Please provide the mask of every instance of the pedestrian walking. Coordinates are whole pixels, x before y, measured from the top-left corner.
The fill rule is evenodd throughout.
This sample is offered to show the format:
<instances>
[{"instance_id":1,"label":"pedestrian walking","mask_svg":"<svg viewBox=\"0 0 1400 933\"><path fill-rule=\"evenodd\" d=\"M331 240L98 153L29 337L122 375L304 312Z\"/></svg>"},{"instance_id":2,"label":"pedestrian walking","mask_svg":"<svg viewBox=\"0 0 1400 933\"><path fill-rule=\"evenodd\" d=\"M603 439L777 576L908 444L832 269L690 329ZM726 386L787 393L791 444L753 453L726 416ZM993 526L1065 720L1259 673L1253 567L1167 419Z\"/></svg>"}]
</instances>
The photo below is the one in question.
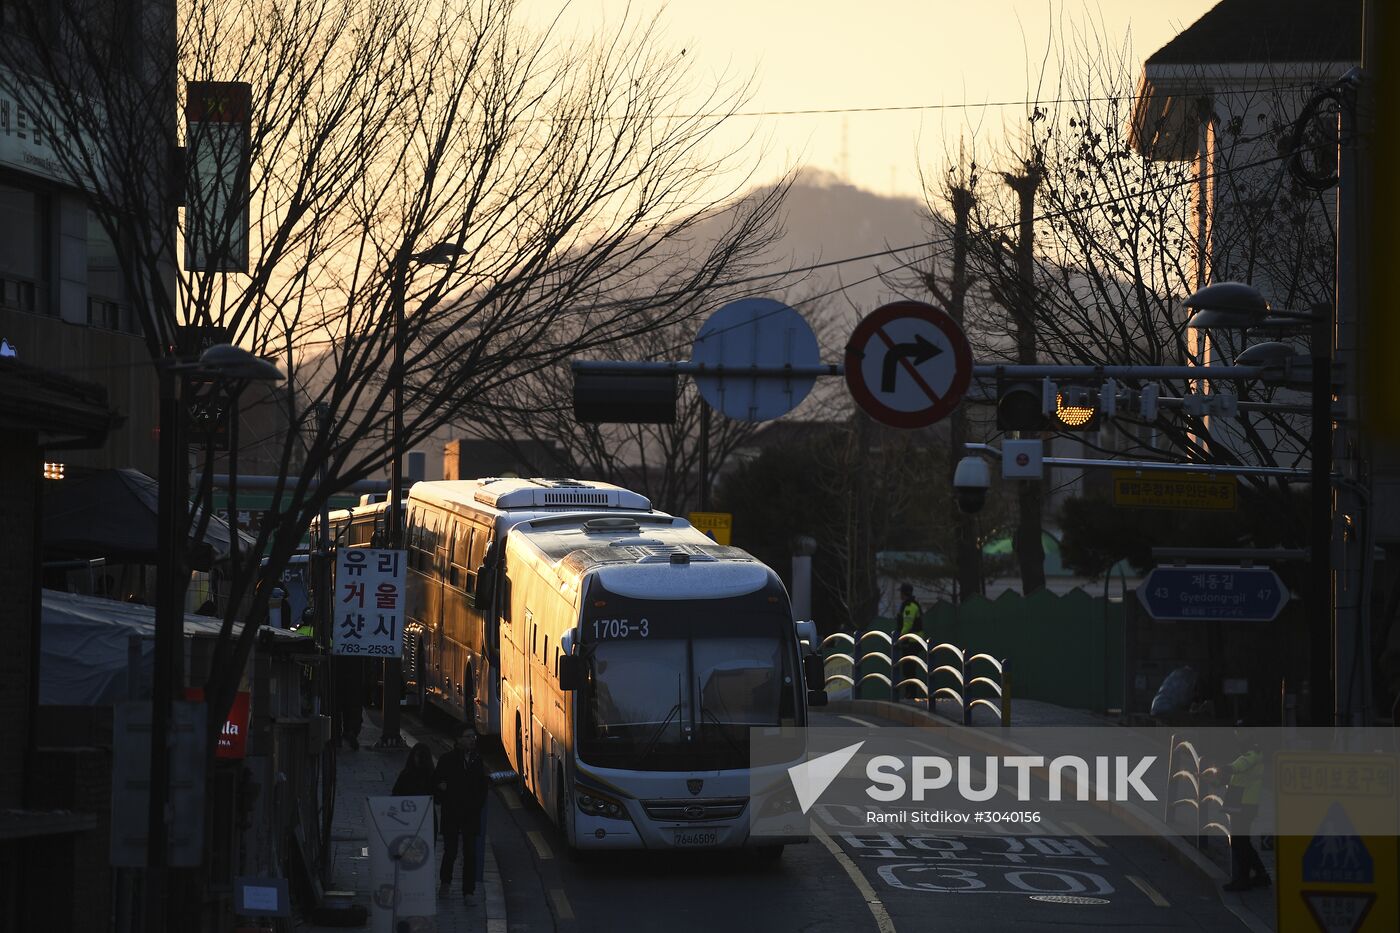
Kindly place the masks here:
<instances>
[{"instance_id":1,"label":"pedestrian walking","mask_svg":"<svg viewBox=\"0 0 1400 933\"><path fill-rule=\"evenodd\" d=\"M481 831L482 815L488 788L488 779L480 753L477 748L475 731L465 730L454 739L453 749L441 755L433 774L433 785L442 808L443 857L440 870L440 895L445 896L449 893L454 864L460 843L463 862L462 887L464 899L472 896L475 890L477 837Z\"/></svg>"},{"instance_id":2,"label":"pedestrian walking","mask_svg":"<svg viewBox=\"0 0 1400 933\"><path fill-rule=\"evenodd\" d=\"M434 778L435 764L431 750L425 742L418 742L411 750L403 768L396 779L391 792L392 796L406 796L411 797L426 796L430 798L436 798ZM435 805L429 804L434 807L433 823L435 836L439 825Z\"/></svg>"},{"instance_id":3,"label":"pedestrian walking","mask_svg":"<svg viewBox=\"0 0 1400 933\"><path fill-rule=\"evenodd\" d=\"M331 663L335 679L335 731L338 747L348 744L350 750L359 750L359 734L363 723L364 681L363 660L357 657L345 656L332 656Z\"/></svg>"},{"instance_id":4,"label":"pedestrian walking","mask_svg":"<svg viewBox=\"0 0 1400 933\"><path fill-rule=\"evenodd\" d=\"M914 598L912 584L906 582L900 585L901 604L897 616L900 637L910 634L923 635L923 617L920 605ZM902 663L902 659L907 656L917 656L921 654L917 643L911 639L900 641L900 661L896 682L917 674L918 666ZM909 699L917 699L919 694L913 685L907 685L904 689L904 698Z\"/></svg>"},{"instance_id":5,"label":"pedestrian walking","mask_svg":"<svg viewBox=\"0 0 1400 933\"><path fill-rule=\"evenodd\" d=\"M1236 734L1241 743L1242 753L1227 766L1228 783L1225 798L1226 807L1231 815L1230 853L1231 857L1231 880L1222 887L1228 891L1240 891L1255 887L1268 886L1271 882L1264 863L1253 845L1250 834L1259 806L1264 780L1264 758L1256 743L1244 731L1245 721L1236 724Z\"/></svg>"},{"instance_id":6,"label":"pedestrian walking","mask_svg":"<svg viewBox=\"0 0 1400 933\"><path fill-rule=\"evenodd\" d=\"M418 742L411 750L406 761L395 782L391 794L395 796L436 796L434 779L435 763L431 750L425 742Z\"/></svg>"}]
</instances>

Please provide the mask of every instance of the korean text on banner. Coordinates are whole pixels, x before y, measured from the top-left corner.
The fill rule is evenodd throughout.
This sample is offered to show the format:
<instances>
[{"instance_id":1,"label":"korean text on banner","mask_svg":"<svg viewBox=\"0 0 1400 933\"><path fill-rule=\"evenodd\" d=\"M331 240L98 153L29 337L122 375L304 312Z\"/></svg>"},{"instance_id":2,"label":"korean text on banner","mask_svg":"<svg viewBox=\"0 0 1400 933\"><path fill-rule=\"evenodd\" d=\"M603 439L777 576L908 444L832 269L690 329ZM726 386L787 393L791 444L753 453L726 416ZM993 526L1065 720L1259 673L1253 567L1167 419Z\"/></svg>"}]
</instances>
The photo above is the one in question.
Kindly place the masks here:
<instances>
[{"instance_id":1,"label":"korean text on banner","mask_svg":"<svg viewBox=\"0 0 1400 933\"><path fill-rule=\"evenodd\" d=\"M337 550L332 654L383 658L402 656L406 552L401 549L343 548Z\"/></svg>"}]
</instances>

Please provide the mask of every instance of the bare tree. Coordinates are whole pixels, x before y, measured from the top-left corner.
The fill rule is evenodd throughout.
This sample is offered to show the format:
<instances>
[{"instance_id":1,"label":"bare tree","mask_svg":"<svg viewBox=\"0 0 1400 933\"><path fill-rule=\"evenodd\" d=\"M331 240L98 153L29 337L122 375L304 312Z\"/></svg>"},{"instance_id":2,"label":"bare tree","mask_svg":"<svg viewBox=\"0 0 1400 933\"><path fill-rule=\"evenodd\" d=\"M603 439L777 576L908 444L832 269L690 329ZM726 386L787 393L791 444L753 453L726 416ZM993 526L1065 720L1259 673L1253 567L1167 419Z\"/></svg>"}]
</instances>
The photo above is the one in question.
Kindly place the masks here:
<instances>
[{"instance_id":1,"label":"bare tree","mask_svg":"<svg viewBox=\"0 0 1400 933\"><path fill-rule=\"evenodd\" d=\"M1025 363L1025 324L1035 325L1035 358L1045 363L1141 365L1230 362L1239 348L1237 337L1219 333L1208 346L1187 329L1182 299L1207 281L1233 277L1266 282L1280 304L1298 307L1328 295L1333 231L1319 196L1292 182L1284 170L1290 121L1310 90L1283 76L1252 91L1212 96L1205 91L1185 123L1190 150L1169 151L1157 141L1171 138L1180 149L1183 130L1162 120L1143 126L1136 78L1139 65L1127 42L1115 46L1101 31L1066 36L1057 49L1059 82L1008 137L1001 156L1011 177L1023 177L1029 164L1039 173L1033 212L1017 191L983 190L973 215L968 262L994 299L969 309L969 331L982 359ZM1196 414L1173 407L1146 424L1128 408L1113 421L1114 447L1152 458L1296 465L1305 454L1306 438L1291 411L1243 409L1235 416ZM1029 264L1011 235L1030 226L1036 248ZM1213 223L1207 238L1204 214L1216 202L1229 205L1230 220ZM1159 380L1164 395L1181 395L1201 386L1182 380ZM1194 127L1207 126L1210 151L1196 153ZM1244 479L1262 491L1283 492L1264 478ZM1216 383L1209 388L1245 395L1247 386ZM1251 386L1255 400L1275 400L1275 392ZM1015 304L1034 318L1006 313ZM1141 389L1144 383L1128 380L1126 389Z\"/></svg>"},{"instance_id":2,"label":"bare tree","mask_svg":"<svg viewBox=\"0 0 1400 933\"><path fill-rule=\"evenodd\" d=\"M743 81L706 86L692 78L683 52L659 44L654 21L628 21L580 38L556 23L527 28L511 0L315 0L290 6L266 0L213 0L148 11L129 59L112 65L123 43L87 28L92 14L84 4L64 4L50 44L5 40L3 62L44 82L43 120L65 136L59 159L116 245L153 362L177 360L186 326L211 325L258 354L280 353L288 340L310 367L299 379L293 417L282 440L279 489L254 547L267 564L237 576L207 690L211 731L222 723L256 633L250 624L235 636L235 622L263 617L271 585L330 494L383 469L390 459L395 350L403 348L404 450L524 376L547 371L563 358L638 338L691 315L749 263L768 235L783 188L751 200L730 200L746 180L731 174L737 151L713 151L712 133L747 97ZM191 158L184 186L169 184L177 143L204 154L216 143L207 124L175 125L188 82L233 78L251 83L248 145L228 185L210 186L207 164ZM178 261L182 243L224 259L242 251L239 206L249 213L246 272L191 267ZM719 233L703 242L693 235L702 220ZM215 217L213 226L191 228L198 217Z\"/></svg>"}]
</instances>

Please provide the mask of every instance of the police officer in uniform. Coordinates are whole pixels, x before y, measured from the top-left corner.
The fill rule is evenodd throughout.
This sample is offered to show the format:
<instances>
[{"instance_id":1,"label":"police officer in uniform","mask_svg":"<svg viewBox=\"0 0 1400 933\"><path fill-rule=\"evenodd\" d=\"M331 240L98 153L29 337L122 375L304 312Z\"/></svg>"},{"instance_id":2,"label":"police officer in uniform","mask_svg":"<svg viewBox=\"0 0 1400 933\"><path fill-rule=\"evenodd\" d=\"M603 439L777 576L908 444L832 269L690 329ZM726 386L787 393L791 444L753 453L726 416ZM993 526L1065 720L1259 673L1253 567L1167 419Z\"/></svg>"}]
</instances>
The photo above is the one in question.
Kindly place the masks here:
<instances>
[{"instance_id":1,"label":"police officer in uniform","mask_svg":"<svg viewBox=\"0 0 1400 933\"><path fill-rule=\"evenodd\" d=\"M913 585L907 582L900 585L901 604L898 611L899 635L916 634L923 635L923 620L921 607L914 597ZM916 676L919 669L916 665L900 664L896 682L911 676ZM900 657L920 654L917 644L911 640L900 643ZM908 699L916 699L919 695L911 684L905 687L904 697Z\"/></svg>"}]
</instances>

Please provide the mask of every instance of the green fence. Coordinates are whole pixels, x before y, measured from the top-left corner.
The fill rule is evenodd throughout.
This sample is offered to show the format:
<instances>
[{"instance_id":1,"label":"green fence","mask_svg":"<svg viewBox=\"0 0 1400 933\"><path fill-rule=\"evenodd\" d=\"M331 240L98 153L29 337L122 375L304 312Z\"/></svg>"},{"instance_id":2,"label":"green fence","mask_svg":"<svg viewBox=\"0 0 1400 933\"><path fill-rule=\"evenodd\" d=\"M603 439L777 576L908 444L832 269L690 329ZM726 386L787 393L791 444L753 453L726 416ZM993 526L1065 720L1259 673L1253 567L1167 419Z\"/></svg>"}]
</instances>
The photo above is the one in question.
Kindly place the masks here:
<instances>
[{"instance_id":1,"label":"green fence","mask_svg":"<svg viewBox=\"0 0 1400 933\"><path fill-rule=\"evenodd\" d=\"M924 617L925 635L933 642L948 642L1011 661L1014 671L1013 697L1049 702L1076 709L1104 710L1122 708L1124 637L1124 604L1120 601L1108 601L1076 589L1059 597L1043 589L1028 597L1008 591L992 601L976 596L961 604L938 603L927 610Z\"/></svg>"}]
</instances>

